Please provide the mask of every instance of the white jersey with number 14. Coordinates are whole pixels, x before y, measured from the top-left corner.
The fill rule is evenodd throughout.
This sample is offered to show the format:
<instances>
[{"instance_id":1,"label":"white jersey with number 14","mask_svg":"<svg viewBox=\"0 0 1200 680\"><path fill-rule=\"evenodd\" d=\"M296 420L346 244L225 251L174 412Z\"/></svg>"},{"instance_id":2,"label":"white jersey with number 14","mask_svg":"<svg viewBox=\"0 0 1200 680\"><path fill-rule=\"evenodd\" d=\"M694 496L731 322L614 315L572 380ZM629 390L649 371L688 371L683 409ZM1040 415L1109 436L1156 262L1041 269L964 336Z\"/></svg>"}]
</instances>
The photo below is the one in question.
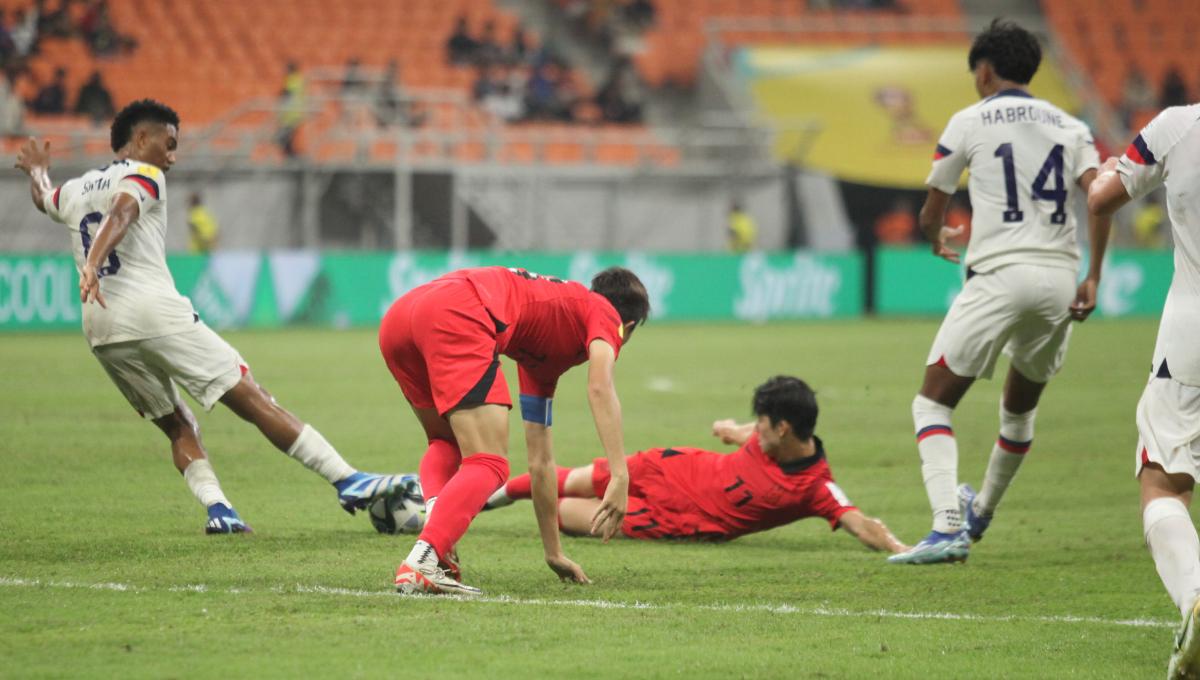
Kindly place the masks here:
<instances>
[{"instance_id":1,"label":"white jersey with number 14","mask_svg":"<svg viewBox=\"0 0 1200 680\"><path fill-rule=\"evenodd\" d=\"M1034 97L1021 89L1003 91L954 114L938 142L927 186L952 195L965 168L971 172L968 185L973 214L965 264L976 272L986 272L1009 263L1036 264L1077 269L1079 260L1074 211L1070 209L1079 190L1076 182L1087 170L1098 168L1100 162L1088 126L1048 102Z\"/></svg>"},{"instance_id":2,"label":"white jersey with number 14","mask_svg":"<svg viewBox=\"0 0 1200 680\"><path fill-rule=\"evenodd\" d=\"M83 331L92 346L164 336L190 329L196 320L190 300L178 293L165 259L166 214L166 186L163 172L156 166L130 160L117 160L106 166L68 181L45 198L44 208L51 218L70 227L75 264L80 270L85 263L100 225L116 196L123 193L132 196L139 204L138 217L100 269L100 290L106 301L107 309L95 303L83 305Z\"/></svg>"}]
</instances>

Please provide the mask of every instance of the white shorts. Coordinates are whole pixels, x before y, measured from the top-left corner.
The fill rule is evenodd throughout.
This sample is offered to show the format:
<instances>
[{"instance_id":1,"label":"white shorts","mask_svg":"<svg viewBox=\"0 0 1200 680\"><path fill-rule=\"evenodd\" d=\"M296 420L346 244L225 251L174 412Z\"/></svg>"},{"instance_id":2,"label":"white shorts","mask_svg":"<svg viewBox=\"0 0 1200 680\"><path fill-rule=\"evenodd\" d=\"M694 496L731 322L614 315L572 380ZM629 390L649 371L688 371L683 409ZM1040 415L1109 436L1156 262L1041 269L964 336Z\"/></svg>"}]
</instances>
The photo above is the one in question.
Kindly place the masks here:
<instances>
[{"instance_id":1,"label":"white shorts","mask_svg":"<svg viewBox=\"0 0 1200 680\"><path fill-rule=\"evenodd\" d=\"M1196 479L1200 478L1200 387L1187 385L1168 378L1157 378L1152 376L1148 382L1136 409L1136 421L1139 437L1136 452L1135 475L1140 473L1143 466L1152 462L1160 465L1168 474L1185 473Z\"/></svg>"},{"instance_id":2,"label":"white shorts","mask_svg":"<svg viewBox=\"0 0 1200 680\"><path fill-rule=\"evenodd\" d=\"M93 352L112 380L139 414L148 419L156 419L173 412L179 399L176 384L181 387L206 410L210 410L221 397L238 383L249 368L236 350L202 322L197 322L192 329L179 333L154 338L96 346Z\"/></svg>"},{"instance_id":3,"label":"white shorts","mask_svg":"<svg viewBox=\"0 0 1200 680\"><path fill-rule=\"evenodd\" d=\"M1061 369L1071 331L1071 322L1068 309L1076 293L1076 275L1070 269L1035 265L1013 264L988 272L971 276L955 299L936 336L927 359L927 365L941 363L956 375L974 378L990 378L1001 351L1011 357L1013 368L1031 381L1045 383Z\"/></svg>"}]
</instances>

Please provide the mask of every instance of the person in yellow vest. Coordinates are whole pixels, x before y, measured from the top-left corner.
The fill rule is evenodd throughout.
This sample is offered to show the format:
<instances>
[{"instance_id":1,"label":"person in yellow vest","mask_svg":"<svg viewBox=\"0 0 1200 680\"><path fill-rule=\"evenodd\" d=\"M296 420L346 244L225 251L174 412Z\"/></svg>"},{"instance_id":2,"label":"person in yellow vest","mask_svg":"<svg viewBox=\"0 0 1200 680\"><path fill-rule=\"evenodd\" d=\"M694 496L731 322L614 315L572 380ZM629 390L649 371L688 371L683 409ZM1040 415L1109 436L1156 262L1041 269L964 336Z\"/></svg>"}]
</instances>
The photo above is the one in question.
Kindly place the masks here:
<instances>
[{"instance_id":1,"label":"person in yellow vest","mask_svg":"<svg viewBox=\"0 0 1200 680\"><path fill-rule=\"evenodd\" d=\"M193 193L190 198L190 204L188 216L189 236L189 252L204 254L211 252L215 247L218 239L219 227L213 215L203 204L200 193Z\"/></svg>"},{"instance_id":2,"label":"person in yellow vest","mask_svg":"<svg viewBox=\"0 0 1200 680\"><path fill-rule=\"evenodd\" d=\"M733 201L730 205L728 220L729 247L732 252L743 253L750 251L755 245L757 233L757 226L753 217L745 211L740 201Z\"/></svg>"}]
</instances>

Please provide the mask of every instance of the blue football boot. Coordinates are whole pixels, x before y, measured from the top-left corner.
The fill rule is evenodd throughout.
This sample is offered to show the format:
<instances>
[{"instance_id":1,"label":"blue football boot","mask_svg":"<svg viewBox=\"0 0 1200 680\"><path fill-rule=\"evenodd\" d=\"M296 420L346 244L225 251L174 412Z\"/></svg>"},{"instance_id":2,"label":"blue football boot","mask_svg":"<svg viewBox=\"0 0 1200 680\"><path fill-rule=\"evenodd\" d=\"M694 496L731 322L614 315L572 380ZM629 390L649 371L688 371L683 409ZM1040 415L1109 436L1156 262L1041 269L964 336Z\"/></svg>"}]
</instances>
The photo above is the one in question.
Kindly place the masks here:
<instances>
[{"instance_id":1,"label":"blue football boot","mask_svg":"<svg viewBox=\"0 0 1200 680\"><path fill-rule=\"evenodd\" d=\"M252 528L243 521L232 507L223 503L216 503L207 507L208 520L205 527L206 534L252 533Z\"/></svg>"},{"instance_id":2,"label":"blue football boot","mask_svg":"<svg viewBox=\"0 0 1200 680\"><path fill-rule=\"evenodd\" d=\"M372 501L394 489L401 488L406 495L419 499L421 493L418 474L388 475L357 472L333 484L338 491L338 500L344 510L353 515L358 510L365 509Z\"/></svg>"}]
</instances>

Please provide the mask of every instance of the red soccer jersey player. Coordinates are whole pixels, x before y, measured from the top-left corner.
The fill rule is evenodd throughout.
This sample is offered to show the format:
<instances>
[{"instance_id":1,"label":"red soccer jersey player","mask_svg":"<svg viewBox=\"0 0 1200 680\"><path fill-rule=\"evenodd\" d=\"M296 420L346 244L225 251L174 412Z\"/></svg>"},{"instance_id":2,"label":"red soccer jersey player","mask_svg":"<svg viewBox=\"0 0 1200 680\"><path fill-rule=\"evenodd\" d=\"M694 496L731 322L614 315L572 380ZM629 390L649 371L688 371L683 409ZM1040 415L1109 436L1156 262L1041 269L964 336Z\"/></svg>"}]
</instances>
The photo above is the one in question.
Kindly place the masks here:
<instances>
[{"instance_id":1,"label":"red soccer jersey player","mask_svg":"<svg viewBox=\"0 0 1200 680\"><path fill-rule=\"evenodd\" d=\"M650 449L627 459L630 481L628 510L621 530L630 538L728 540L809 517L823 517L834 528L843 527L871 549L898 552L907 549L877 520L864 516L835 484L820 439L813 435L817 412L815 397L803 380L779 375L760 386L753 397L757 422L739 426L728 420L714 423L714 434L741 447L731 455L684 447ZM560 525L566 533L587 533L587 517L610 483L607 460L597 458L592 465L570 470L560 468ZM489 499L488 507L497 507L530 494L527 474L512 479Z\"/></svg>"},{"instance_id":2,"label":"red soccer jersey player","mask_svg":"<svg viewBox=\"0 0 1200 680\"><path fill-rule=\"evenodd\" d=\"M590 290L577 283L541 276L519 269L492 267L457 271L410 291L395 302L382 320L379 337L382 355L429 437L429 446L420 466L428 520L413 550L397 570L395 584L401 592L477 594L478 589L462 585L454 547L488 497L508 476L507 450L509 390L498 359L501 353L517 361L535 508L548 565L564 579L588 582L582 570L562 553L556 525L554 462L550 444L551 402L560 375L571 367L589 361L588 390L589 401L604 452L615 469L614 482L596 509L590 528L608 538L618 530L625 511L628 478L625 468L619 403L612 383L613 362L635 327L646 320L650 306L645 288L631 271L613 267L595 276Z\"/></svg>"}]
</instances>

